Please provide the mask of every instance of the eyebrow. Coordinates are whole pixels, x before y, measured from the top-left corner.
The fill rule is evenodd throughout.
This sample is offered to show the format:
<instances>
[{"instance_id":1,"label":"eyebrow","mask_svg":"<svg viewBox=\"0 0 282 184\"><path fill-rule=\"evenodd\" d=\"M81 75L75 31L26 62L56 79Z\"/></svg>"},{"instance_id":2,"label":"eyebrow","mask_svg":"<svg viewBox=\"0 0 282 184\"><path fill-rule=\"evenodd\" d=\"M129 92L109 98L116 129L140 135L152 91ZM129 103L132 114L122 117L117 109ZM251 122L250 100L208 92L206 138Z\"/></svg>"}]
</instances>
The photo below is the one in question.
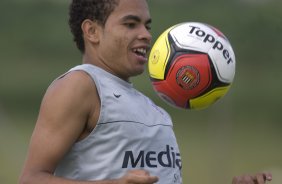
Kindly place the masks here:
<instances>
[{"instance_id":1,"label":"eyebrow","mask_svg":"<svg viewBox=\"0 0 282 184\"><path fill-rule=\"evenodd\" d=\"M122 20L123 21L133 20L137 22L142 22L141 18L139 16L133 15L127 15L123 17ZM152 23L152 19L151 18L149 19L144 23L148 24L151 24Z\"/></svg>"}]
</instances>

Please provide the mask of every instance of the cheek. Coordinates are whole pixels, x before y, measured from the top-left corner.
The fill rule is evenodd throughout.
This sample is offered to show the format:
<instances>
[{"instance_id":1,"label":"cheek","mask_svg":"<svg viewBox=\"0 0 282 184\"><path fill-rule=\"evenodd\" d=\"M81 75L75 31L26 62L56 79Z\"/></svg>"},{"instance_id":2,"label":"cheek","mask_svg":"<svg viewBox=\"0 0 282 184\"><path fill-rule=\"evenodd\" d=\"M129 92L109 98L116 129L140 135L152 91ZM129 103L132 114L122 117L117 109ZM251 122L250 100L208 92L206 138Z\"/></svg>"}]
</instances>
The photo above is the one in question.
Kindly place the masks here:
<instances>
[{"instance_id":1,"label":"cheek","mask_svg":"<svg viewBox=\"0 0 282 184\"><path fill-rule=\"evenodd\" d=\"M121 31L117 31L117 32L113 34L106 34L104 38L105 38L104 43L104 47L103 49L106 53L105 57L109 58L110 59L116 60L119 58L125 59L126 56L127 58L128 51L130 47L130 40L127 33L125 32L121 33Z\"/></svg>"},{"instance_id":2,"label":"cheek","mask_svg":"<svg viewBox=\"0 0 282 184\"><path fill-rule=\"evenodd\" d=\"M111 46L115 48L112 49L115 50L116 58L117 56L122 57L126 57L127 51L128 53L129 45L129 39L126 37L116 37L114 40L114 44Z\"/></svg>"},{"instance_id":3,"label":"cheek","mask_svg":"<svg viewBox=\"0 0 282 184\"><path fill-rule=\"evenodd\" d=\"M129 40L128 37L127 38L124 34L123 36L119 35L120 36L115 37L114 41L116 46L117 46L117 48L121 49L122 47L123 49L128 47Z\"/></svg>"}]
</instances>

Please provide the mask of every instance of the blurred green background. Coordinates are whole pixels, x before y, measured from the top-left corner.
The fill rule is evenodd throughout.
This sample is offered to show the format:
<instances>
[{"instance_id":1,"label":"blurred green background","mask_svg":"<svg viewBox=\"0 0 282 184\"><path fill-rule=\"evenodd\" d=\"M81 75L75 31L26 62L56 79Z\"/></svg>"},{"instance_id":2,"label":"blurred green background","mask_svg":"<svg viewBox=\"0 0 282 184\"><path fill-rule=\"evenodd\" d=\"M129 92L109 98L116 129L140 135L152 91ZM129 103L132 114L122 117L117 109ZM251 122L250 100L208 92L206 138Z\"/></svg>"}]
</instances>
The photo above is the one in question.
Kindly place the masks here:
<instances>
[{"instance_id":1,"label":"blurred green background","mask_svg":"<svg viewBox=\"0 0 282 184\"><path fill-rule=\"evenodd\" d=\"M135 87L150 97L159 105L165 108L172 116L182 155L184 184L222 184L231 183L232 176L244 173L253 173L261 171L271 171L273 175L273 184L282 184L282 178L282 123L282 74L281 70L282 20L282 0L149 0L153 20L152 31L154 39L167 28L175 24L186 21L196 21L208 23L220 29L229 39L235 51L237 62L236 74L234 83L228 94L214 105L204 110L190 111L175 109L162 102L153 91L147 73L133 79ZM36 120L41 99L52 80L73 66L81 63L81 57L73 42L67 23L68 17L68 0L0 0L0 184L7 184L16 183L26 155L28 143Z\"/></svg>"}]
</instances>

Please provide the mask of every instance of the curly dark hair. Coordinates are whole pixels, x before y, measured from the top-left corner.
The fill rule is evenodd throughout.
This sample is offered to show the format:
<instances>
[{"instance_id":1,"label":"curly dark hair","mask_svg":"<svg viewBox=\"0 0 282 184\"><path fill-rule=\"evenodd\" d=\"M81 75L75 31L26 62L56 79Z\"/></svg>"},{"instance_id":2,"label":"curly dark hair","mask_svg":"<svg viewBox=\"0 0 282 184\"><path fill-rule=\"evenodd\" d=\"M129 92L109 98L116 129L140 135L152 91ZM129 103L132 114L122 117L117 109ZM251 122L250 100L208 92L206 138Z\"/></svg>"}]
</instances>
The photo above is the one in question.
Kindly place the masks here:
<instances>
[{"instance_id":1,"label":"curly dark hair","mask_svg":"<svg viewBox=\"0 0 282 184\"><path fill-rule=\"evenodd\" d=\"M93 21L96 21L103 26L104 26L109 16L118 4L119 0L72 0L72 3L70 4L69 11L69 25L72 33L74 37L74 40L79 50L84 54L85 48L83 37L83 33L81 27L82 22L86 19L89 19Z\"/></svg>"}]
</instances>

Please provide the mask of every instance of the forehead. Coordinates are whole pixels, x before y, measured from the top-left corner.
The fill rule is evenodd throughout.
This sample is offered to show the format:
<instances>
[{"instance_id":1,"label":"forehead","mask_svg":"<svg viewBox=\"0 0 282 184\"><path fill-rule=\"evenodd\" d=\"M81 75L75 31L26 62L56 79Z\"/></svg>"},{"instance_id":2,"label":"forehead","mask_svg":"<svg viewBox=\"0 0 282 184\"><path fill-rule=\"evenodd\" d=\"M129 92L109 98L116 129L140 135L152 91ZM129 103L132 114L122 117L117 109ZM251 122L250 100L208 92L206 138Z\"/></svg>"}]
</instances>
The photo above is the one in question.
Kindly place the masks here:
<instances>
[{"instance_id":1,"label":"forehead","mask_svg":"<svg viewBox=\"0 0 282 184\"><path fill-rule=\"evenodd\" d=\"M147 2L146 0L119 0L118 6L116 6L116 7L112 13L110 14L109 19L115 19L120 20L124 17L130 15L138 16L140 19L146 21L151 18Z\"/></svg>"}]
</instances>

